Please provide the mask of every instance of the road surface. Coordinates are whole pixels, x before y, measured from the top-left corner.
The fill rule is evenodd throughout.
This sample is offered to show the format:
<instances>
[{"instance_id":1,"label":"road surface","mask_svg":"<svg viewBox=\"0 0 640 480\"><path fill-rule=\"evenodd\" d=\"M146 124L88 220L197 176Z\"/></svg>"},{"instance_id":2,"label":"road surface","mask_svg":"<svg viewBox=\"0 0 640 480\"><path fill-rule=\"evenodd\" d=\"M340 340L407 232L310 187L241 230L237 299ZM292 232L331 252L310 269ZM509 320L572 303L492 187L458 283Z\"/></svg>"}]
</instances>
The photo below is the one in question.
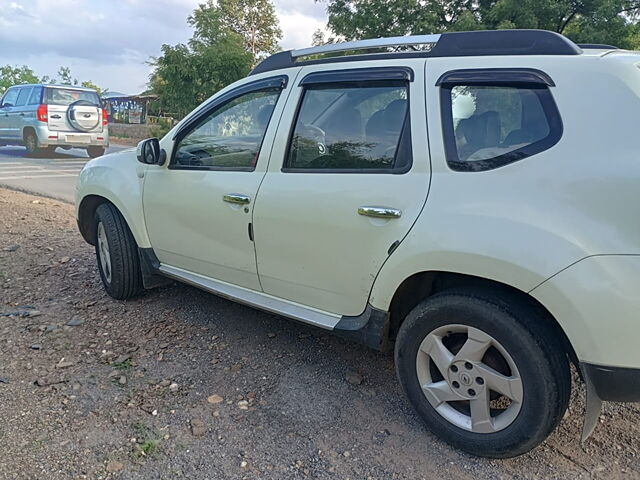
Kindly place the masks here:
<instances>
[{"instance_id":1,"label":"road surface","mask_svg":"<svg viewBox=\"0 0 640 480\"><path fill-rule=\"evenodd\" d=\"M27 156L25 148L20 146L9 146L0 148L0 185L70 202L74 201L76 179L79 173L89 158L84 150L80 149L63 150L59 148L47 158L34 158ZM130 148L118 145L113 145L108 149L108 153Z\"/></svg>"}]
</instances>

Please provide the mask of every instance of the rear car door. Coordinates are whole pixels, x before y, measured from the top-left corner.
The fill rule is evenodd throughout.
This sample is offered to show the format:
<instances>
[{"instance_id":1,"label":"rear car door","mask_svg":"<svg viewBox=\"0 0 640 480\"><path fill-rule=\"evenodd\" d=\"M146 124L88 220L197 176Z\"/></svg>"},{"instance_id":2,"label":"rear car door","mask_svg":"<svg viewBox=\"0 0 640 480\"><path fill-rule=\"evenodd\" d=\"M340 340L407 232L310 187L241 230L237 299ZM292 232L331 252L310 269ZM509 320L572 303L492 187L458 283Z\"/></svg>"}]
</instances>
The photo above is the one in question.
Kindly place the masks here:
<instances>
[{"instance_id":1,"label":"rear car door","mask_svg":"<svg viewBox=\"0 0 640 480\"><path fill-rule=\"evenodd\" d=\"M335 314L351 316L363 313L376 275L385 261L410 230L426 201L430 178L430 168L425 111L424 60L406 60L401 67L382 61L369 68L336 69L336 64L303 67L280 125L267 174L260 189L253 216L259 277L265 293Z\"/></svg>"},{"instance_id":2,"label":"rear car door","mask_svg":"<svg viewBox=\"0 0 640 480\"><path fill-rule=\"evenodd\" d=\"M12 113L12 127L14 136L20 138L23 136L23 129L27 123L28 119L28 111L30 107L27 106L33 87L30 86L26 87L21 87L17 98L15 107Z\"/></svg>"},{"instance_id":3,"label":"rear car door","mask_svg":"<svg viewBox=\"0 0 640 480\"><path fill-rule=\"evenodd\" d=\"M178 274L193 273L208 278L259 291L260 287L257 275L254 245L250 236L251 215L257 190L265 174L278 119L289 91L287 73L247 83L221 94L184 123L175 134L170 160L166 166L149 166L146 174L143 197L145 220L149 237L155 252L163 267L179 269Z\"/></svg>"}]
</instances>

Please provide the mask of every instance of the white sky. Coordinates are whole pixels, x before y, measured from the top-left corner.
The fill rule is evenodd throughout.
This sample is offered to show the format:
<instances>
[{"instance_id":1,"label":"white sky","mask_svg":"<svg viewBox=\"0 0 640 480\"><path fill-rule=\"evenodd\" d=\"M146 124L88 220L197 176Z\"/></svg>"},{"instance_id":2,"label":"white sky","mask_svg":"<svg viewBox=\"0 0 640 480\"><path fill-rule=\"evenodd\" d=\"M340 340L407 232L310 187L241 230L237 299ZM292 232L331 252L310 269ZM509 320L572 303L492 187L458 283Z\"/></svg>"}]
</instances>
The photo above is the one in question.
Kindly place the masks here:
<instances>
[{"instance_id":1,"label":"white sky","mask_svg":"<svg viewBox=\"0 0 640 480\"><path fill-rule=\"evenodd\" d=\"M54 76L61 65L70 67L73 75L81 80L91 80L102 88L127 93L137 93L145 89L151 68L144 63L151 57L159 55L161 45L185 42L191 37L192 31L185 19L202 0L0 0L0 65L28 65L40 76ZM326 25L326 4L308 0L273 0L283 32L281 46L286 49L310 46L313 31Z\"/></svg>"}]
</instances>

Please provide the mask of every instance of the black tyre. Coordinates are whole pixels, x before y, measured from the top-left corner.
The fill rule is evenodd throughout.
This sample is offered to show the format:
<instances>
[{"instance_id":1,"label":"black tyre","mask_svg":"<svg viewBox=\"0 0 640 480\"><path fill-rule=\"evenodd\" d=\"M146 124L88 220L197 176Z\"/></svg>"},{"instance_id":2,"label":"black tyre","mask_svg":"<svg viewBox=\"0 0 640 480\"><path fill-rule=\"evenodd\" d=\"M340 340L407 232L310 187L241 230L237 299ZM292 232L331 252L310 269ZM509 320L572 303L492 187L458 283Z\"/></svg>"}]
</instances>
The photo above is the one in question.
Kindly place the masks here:
<instances>
[{"instance_id":1,"label":"black tyre","mask_svg":"<svg viewBox=\"0 0 640 480\"><path fill-rule=\"evenodd\" d=\"M25 133L24 138L24 144L26 148L28 156L37 156L42 153L36 134L30 130Z\"/></svg>"},{"instance_id":2,"label":"black tyre","mask_svg":"<svg viewBox=\"0 0 640 480\"><path fill-rule=\"evenodd\" d=\"M460 449L479 456L506 458L526 453L544 441L561 420L569 402L571 383L568 362L558 338L536 311L514 296L489 291L468 289L439 293L421 303L412 310L402 325L396 339L395 354L397 374L408 398L429 429L443 440Z\"/></svg>"},{"instance_id":3,"label":"black tyre","mask_svg":"<svg viewBox=\"0 0 640 480\"><path fill-rule=\"evenodd\" d=\"M105 154L106 149L103 147L90 146L92 147L87 147L87 152L90 158L96 158Z\"/></svg>"},{"instance_id":4,"label":"black tyre","mask_svg":"<svg viewBox=\"0 0 640 480\"><path fill-rule=\"evenodd\" d=\"M95 214L96 226L95 239L96 237L95 247L98 267L102 281L107 292L111 297L122 300L131 298L141 293L143 289L140 265L137 245L129 228L124 219L116 207L108 203L104 203L98 207Z\"/></svg>"}]
</instances>

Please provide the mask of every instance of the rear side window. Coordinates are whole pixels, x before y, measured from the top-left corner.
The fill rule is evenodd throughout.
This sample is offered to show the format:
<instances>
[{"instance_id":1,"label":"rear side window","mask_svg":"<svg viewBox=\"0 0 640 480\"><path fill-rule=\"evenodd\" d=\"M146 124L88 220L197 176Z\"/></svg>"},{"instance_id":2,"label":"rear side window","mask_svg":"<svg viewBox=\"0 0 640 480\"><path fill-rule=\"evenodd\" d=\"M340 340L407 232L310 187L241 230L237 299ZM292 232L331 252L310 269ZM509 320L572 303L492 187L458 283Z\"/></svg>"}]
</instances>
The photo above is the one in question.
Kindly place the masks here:
<instances>
[{"instance_id":1,"label":"rear side window","mask_svg":"<svg viewBox=\"0 0 640 480\"><path fill-rule=\"evenodd\" d=\"M21 87L16 102L16 106L22 106L26 105L28 99L31 93L32 87Z\"/></svg>"},{"instance_id":2,"label":"rear side window","mask_svg":"<svg viewBox=\"0 0 640 480\"><path fill-rule=\"evenodd\" d=\"M305 87L294 126L283 171L287 172L384 173L403 173L411 166L408 90L408 80L380 81L309 85Z\"/></svg>"},{"instance_id":3,"label":"rear side window","mask_svg":"<svg viewBox=\"0 0 640 480\"><path fill-rule=\"evenodd\" d=\"M562 134L562 122L548 85L549 77L523 77L511 71L488 76L479 76L476 70L466 82L463 74L455 75L455 81L441 86L441 94L443 129L447 162L454 171L482 171L500 167L547 150L558 142Z\"/></svg>"},{"instance_id":4,"label":"rear side window","mask_svg":"<svg viewBox=\"0 0 640 480\"><path fill-rule=\"evenodd\" d=\"M42 87L34 87L31 93L28 103L28 105L37 105L41 103L41 99Z\"/></svg>"},{"instance_id":5,"label":"rear side window","mask_svg":"<svg viewBox=\"0 0 640 480\"><path fill-rule=\"evenodd\" d=\"M77 101L82 100L86 101L94 105L100 105L100 101L96 92L71 89L57 88L49 88L51 87L45 89L45 103L51 105L67 106Z\"/></svg>"}]
</instances>

